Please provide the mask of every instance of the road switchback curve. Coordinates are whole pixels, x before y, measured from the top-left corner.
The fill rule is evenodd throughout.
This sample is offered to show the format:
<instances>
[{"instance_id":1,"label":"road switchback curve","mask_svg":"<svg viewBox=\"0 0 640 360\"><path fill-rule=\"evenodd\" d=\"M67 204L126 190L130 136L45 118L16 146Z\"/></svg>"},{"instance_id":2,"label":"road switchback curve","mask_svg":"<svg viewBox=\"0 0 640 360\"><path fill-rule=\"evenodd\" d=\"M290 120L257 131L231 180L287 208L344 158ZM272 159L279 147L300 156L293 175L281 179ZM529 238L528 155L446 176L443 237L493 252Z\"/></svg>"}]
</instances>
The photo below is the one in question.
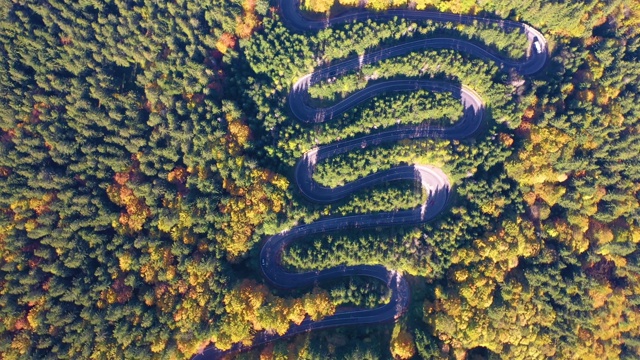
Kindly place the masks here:
<instances>
[{"instance_id":1,"label":"road switchback curve","mask_svg":"<svg viewBox=\"0 0 640 360\"><path fill-rule=\"evenodd\" d=\"M291 112L297 120L306 123L321 123L332 119L359 104L380 94L393 91L412 91L420 89L436 92L448 92L460 100L464 107L463 115L453 126L437 127L425 125L403 126L315 148L305 154L295 167L295 180L302 194L313 202L327 204L340 200L364 188L391 181L412 180L420 183L428 194L426 202L415 209L400 211L325 218L315 222L298 226L270 237L265 241L260 254L261 268L265 278L276 287L286 289L310 287L319 282L341 277L364 276L382 280L391 290L390 302L374 309L352 310L341 310L319 321L304 320L300 325L292 325L285 335L263 332L257 333L251 346L237 344L227 351L221 351L211 345L193 359L216 359L255 347L277 339L315 330L348 325L364 325L394 321L406 311L410 296L409 286L402 274L379 265L340 266L320 271L302 272L289 272L282 267L281 260L283 250L294 241L313 235L352 229L368 229L378 227L416 225L431 221L447 206L451 185L448 177L441 169L428 165L398 166L385 171L378 172L336 188L323 187L312 178L317 162L358 149L406 139L438 138L443 139L464 139L473 136L481 125L484 115L484 105L481 97L471 89L454 83L419 79L411 80L393 80L377 83L353 94L334 105L324 108L314 108L308 104L309 87L326 80L360 68L364 65L426 49L453 49L497 64L502 71L530 75L542 69L548 57L547 41L540 32L526 24L513 21L427 11L395 10L378 13L362 10L351 11L343 15L319 21L308 19L300 12L298 0L280 0L280 9L284 23L295 31L317 31L338 24L357 21L387 21L399 18L415 21L451 22L468 25L483 24L497 24L504 30L519 30L527 36L529 48L524 59L515 60L502 57L470 42L454 38L434 38L411 41L340 62L317 70L300 78L293 86L288 99Z\"/></svg>"}]
</instances>

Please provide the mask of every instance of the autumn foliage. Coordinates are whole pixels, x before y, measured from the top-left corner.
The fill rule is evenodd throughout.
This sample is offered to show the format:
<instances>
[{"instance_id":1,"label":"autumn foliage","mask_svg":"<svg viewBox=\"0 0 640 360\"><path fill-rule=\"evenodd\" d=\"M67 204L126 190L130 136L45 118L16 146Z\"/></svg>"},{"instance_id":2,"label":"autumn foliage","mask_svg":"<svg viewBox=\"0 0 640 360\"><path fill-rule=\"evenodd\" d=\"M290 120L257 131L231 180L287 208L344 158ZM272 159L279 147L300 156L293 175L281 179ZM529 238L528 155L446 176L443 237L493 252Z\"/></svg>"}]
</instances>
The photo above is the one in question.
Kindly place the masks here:
<instances>
[{"instance_id":1,"label":"autumn foliage","mask_svg":"<svg viewBox=\"0 0 640 360\"><path fill-rule=\"evenodd\" d=\"M151 209L145 204L143 200L139 198L134 194L133 190L126 185L126 180L123 185L119 183L111 185L107 188L107 194L112 202L124 208L119 219L119 224L129 231L133 232L137 232L141 230L146 221L151 215ZM121 178L121 176L116 175L116 179Z\"/></svg>"},{"instance_id":2,"label":"autumn foliage","mask_svg":"<svg viewBox=\"0 0 640 360\"><path fill-rule=\"evenodd\" d=\"M390 348L392 356L396 359L410 359L415 355L416 351L414 340L412 335L404 329L399 325L396 325L393 331Z\"/></svg>"},{"instance_id":3,"label":"autumn foliage","mask_svg":"<svg viewBox=\"0 0 640 360\"><path fill-rule=\"evenodd\" d=\"M249 167L243 154L243 149L250 145L251 134L248 126L239 118L229 115L227 119L228 125L228 134L224 140L227 152L215 154L222 160L226 158L231 166L236 167L231 176L223 177L222 186L229 196L222 201L219 208L222 213L228 215L228 221L222 227L222 232L218 235L218 239L227 252L230 258L234 258L245 253L249 248L252 237L256 227L269 219L273 219L275 215L283 210L285 198L284 193L289 185L288 179L265 169L253 168ZM242 175L234 178L233 174L241 173ZM244 171L238 173L237 168Z\"/></svg>"},{"instance_id":4,"label":"autumn foliage","mask_svg":"<svg viewBox=\"0 0 640 360\"><path fill-rule=\"evenodd\" d=\"M410 6L419 10L430 9L436 9L443 12L462 13L472 13L478 10L478 6L475 1L471 0L415 0L411 1L403 0L372 0L364 2L367 7L378 11L405 6ZM318 1L308 0L304 2L306 10L321 13L327 13L336 2L336 0L320 0ZM357 0L338 0L339 4L345 6L357 6L362 3Z\"/></svg>"},{"instance_id":5,"label":"autumn foliage","mask_svg":"<svg viewBox=\"0 0 640 360\"><path fill-rule=\"evenodd\" d=\"M237 19L237 23L236 32L240 38L248 38L259 25L260 23L257 15L255 11L256 4L256 0L244 0L242 4L243 10L243 16Z\"/></svg>"},{"instance_id":6,"label":"autumn foliage","mask_svg":"<svg viewBox=\"0 0 640 360\"><path fill-rule=\"evenodd\" d=\"M227 315L220 324L212 339L216 347L220 349L228 349L235 343L240 342L246 345L250 345L256 331L262 331L275 332L281 335L287 332L291 324L300 324L307 316L314 320L318 320L335 312L335 306L331 301L327 292L318 288L301 298L293 298L287 299L274 296L265 285L246 279L225 296L224 302Z\"/></svg>"}]
</instances>

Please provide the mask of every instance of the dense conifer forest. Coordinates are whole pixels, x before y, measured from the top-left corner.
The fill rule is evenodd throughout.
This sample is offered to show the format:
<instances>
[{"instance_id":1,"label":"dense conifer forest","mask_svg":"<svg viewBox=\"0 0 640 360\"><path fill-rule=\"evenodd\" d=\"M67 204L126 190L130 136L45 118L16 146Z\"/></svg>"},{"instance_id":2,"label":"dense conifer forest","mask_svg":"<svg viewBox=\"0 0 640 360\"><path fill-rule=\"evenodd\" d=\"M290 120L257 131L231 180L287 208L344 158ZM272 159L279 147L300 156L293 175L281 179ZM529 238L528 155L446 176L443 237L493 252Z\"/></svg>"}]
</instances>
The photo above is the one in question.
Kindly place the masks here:
<instances>
[{"instance_id":1,"label":"dense conifer forest","mask_svg":"<svg viewBox=\"0 0 640 360\"><path fill-rule=\"evenodd\" d=\"M314 69L403 41L442 36L462 38L514 59L526 56L526 38L495 26L403 21L349 23L310 33L293 32L282 21L276 0L149 1L145 0L72 0L0 1L0 359L188 359L211 345L225 351L240 342L248 345L260 331L282 334L306 318L319 320L343 307L373 308L389 301L389 289L381 282L359 277L319 283L312 288L287 291L269 286L260 273L260 243L273 234L326 217L414 208L428 196L413 182L394 182L366 189L328 206L307 201L292 181L293 166L304 153L314 147L406 124L452 125L464 110L452 95L421 90L378 95L328 123L305 125L292 119L286 97L296 80ZM338 265L379 264L406 274L411 287L410 309L395 323L323 330L290 337L233 356L243 359L479 359L638 359L640 353L640 0L543 1L539 0L303 0L302 11L314 18L339 15L358 5L378 12L393 7L480 15L524 22L539 29L548 40L550 58L542 71L530 77L502 72L497 65L454 50L426 50L377 62L310 88L311 104L330 105L367 86L391 79L421 78L463 83L483 97L488 112L480 135L468 140L407 140L351 152L320 163L313 179L331 188L401 164L433 164L443 169L454 183L448 208L434 221L418 226L353 230L310 237L285 249L281 263L292 270L320 270Z\"/></svg>"}]
</instances>

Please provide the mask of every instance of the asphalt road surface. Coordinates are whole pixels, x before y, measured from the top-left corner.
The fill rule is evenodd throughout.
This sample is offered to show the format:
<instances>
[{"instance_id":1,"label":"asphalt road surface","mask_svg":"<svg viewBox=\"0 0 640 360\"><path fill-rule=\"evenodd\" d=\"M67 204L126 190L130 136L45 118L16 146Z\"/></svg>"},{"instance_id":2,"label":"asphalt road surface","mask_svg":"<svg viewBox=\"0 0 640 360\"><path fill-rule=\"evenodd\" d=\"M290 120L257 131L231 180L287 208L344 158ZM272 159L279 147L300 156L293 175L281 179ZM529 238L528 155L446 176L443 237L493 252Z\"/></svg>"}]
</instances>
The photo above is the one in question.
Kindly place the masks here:
<instances>
[{"instance_id":1,"label":"asphalt road surface","mask_svg":"<svg viewBox=\"0 0 640 360\"><path fill-rule=\"evenodd\" d=\"M414 225L430 221L442 212L449 198L450 180L438 167L420 165L400 166L373 174L336 188L323 187L312 179L317 162L354 150L401 140L427 138L460 139L472 137L480 127L484 116L484 106L481 97L471 89L459 84L426 80L396 80L377 83L362 90L327 108L314 108L307 104L309 87L327 79L340 76L367 64L425 49L453 49L498 64L503 71L513 71L523 75L536 74L544 65L547 58L547 43L542 34L528 25L512 21L425 11L393 10L382 13L359 10L321 21L307 19L300 13L298 0L280 0L280 9L284 23L295 31L310 31L323 29L340 23L371 20L382 21L400 18L417 21L451 22L465 24L490 23L499 24L504 30L521 30L529 40L528 57L518 60L504 58L470 42L453 38L435 38L412 41L350 59L319 69L299 79L289 93L289 104L293 115L301 122L318 123L328 121L368 99L385 92L424 89L436 92L449 92L464 104L463 116L451 127L438 127L425 125L403 126L315 148L305 154L295 167L295 180L300 190L309 200L319 203L332 203L364 188L391 181L412 180L420 182L428 194L426 203L411 210L327 218L308 224L301 225L273 236L265 241L260 254L261 269L266 279L276 287L283 289L305 288L326 280L350 276L367 276L386 282L392 293L389 303L374 309L339 311L335 314L315 322L307 319L299 325L292 325L284 336L262 332L257 334L251 346L236 345L228 351L219 351L212 345L194 359L216 359L278 339L313 330L349 325L364 325L394 321L407 310L410 294L409 286L401 274L381 266L340 266L326 270L307 272L288 272L281 265L281 257L284 249L294 241L311 235L351 229L370 229L376 227Z\"/></svg>"}]
</instances>

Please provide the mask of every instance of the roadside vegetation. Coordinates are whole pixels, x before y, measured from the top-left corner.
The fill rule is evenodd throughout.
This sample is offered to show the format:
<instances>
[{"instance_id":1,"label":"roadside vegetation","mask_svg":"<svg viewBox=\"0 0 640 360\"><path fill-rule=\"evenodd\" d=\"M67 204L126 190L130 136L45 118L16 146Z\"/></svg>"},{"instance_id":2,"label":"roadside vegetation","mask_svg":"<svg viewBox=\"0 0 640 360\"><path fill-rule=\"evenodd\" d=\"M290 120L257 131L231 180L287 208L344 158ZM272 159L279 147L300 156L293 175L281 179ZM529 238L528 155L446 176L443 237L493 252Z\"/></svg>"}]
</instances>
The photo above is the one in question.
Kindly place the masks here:
<instances>
[{"instance_id":1,"label":"roadside vegetation","mask_svg":"<svg viewBox=\"0 0 640 360\"><path fill-rule=\"evenodd\" d=\"M330 123L308 126L297 123L288 113L287 95L294 81L315 68L412 39L440 36L459 36L515 58L525 55L525 38L496 29L403 22L348 24L310 34L291 33L267 0L212 0L193 2L110 1L70 2L52 0L45 3L4 2L0 8L0 260L0 359L188 358L212 344L223 350L239 342L248 344L258 331L283 332L306 317L321 319L343 306L375 307L388 301L387 288L365 279L346 279L291 293L269 288L260 275L259 245L266 236L323 217L411 208L426 199L413 183L387 184L325 207L308 203L292 184L292 166L310 148L404 124L448 125L456 122L463 108L451 94L422 91L378 95ZM368 65L311 89L314 100L324 107L376 81L404 77L453 81L477 91L487 103L487 122L478 137L465 141L426 140L401 142L338 156L319 164L314 179L328 186L336 186L393 166L416 163L440 165L453 181L452 203L436 221L422 226L345 232L309 238L285 250L283 263L298 270L316 270L342 264L382 264L410 275L413 293L409 313L396 324L331 330L297 336L239 356L274 358L294 353L301 358L460 358L483 352L507 359L581 358L632 359L640 357L640 162L640 4L636 0L522 1L373 0L367 3L371 9L416 8L521 20L541 30L550 42L550 59L544 71L528 78L502 72L494 64L454 51L422 51ZM357 6L353 0L304 1L303 7L321 17Z\"/></svg>"}]
</instances>

